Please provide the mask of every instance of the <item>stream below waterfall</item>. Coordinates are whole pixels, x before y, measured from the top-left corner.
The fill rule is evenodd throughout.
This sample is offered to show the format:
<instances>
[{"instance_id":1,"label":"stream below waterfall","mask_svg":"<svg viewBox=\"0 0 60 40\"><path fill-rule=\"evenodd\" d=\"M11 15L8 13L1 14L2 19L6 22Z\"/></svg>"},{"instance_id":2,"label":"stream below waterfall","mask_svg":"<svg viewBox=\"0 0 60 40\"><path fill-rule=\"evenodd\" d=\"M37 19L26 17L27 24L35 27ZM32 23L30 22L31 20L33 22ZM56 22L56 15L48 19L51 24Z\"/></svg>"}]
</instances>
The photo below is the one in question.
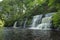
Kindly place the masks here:
<instances>
[{"instance_id":1,"label":"stream below waterfall","mask_svg":"<svg viewBox=\"0 0 60 40\"><path fill-rule=\"evenodd\" d=\"M25 29L13 28L3 28L5 29L1 32L0 33L0 39L2 35L3 36L2 39L5 40L60 40L60 31L48 30L37 30ZM2 33L4 34L1 34Z\"/></svg>"}]
</instances>

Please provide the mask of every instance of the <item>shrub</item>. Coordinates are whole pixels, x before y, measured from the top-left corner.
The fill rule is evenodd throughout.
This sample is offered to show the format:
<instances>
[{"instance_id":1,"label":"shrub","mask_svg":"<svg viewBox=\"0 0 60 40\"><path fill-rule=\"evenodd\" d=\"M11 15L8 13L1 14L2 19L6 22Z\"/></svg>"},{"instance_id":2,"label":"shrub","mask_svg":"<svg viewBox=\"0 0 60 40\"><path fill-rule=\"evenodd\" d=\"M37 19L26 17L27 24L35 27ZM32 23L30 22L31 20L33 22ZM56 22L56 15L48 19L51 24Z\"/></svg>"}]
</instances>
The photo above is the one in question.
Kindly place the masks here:
<instances>
[{"instance_id":1,"label":"shrub","mask_svg":"<svg viewBox=\"0 0 60 40\"><path fill-rule=\"evenodd\" d=\"M56 28L60 27L60 12L57 12L57 13L53 15L53 22L54 28Z\"/></svg>"}]
</instances>

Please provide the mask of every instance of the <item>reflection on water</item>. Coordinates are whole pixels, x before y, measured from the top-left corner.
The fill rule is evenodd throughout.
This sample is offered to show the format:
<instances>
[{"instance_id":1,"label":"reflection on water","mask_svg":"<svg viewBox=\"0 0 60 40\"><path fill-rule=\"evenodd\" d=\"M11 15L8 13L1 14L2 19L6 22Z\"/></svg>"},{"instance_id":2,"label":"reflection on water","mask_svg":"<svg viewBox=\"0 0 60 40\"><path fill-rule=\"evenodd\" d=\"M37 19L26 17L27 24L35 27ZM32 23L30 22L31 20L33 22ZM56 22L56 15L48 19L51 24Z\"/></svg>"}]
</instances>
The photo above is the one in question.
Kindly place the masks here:
<instances>
[{"instance_id":1,"label":"reflection on water","mask_svg":"<svg viewBox=\"0 0 60 40\"><path fill-rule=\"evenodd\" d=\"M10 28L6 29L8 28L4 29L4 40L60 40L60 32L58 31L53 31L43 30L45 31L41 30L36 30L24 29L17 29L19 28L15 29L10 29L12 28L8 29Z\"/></svg>"}]
</instances>

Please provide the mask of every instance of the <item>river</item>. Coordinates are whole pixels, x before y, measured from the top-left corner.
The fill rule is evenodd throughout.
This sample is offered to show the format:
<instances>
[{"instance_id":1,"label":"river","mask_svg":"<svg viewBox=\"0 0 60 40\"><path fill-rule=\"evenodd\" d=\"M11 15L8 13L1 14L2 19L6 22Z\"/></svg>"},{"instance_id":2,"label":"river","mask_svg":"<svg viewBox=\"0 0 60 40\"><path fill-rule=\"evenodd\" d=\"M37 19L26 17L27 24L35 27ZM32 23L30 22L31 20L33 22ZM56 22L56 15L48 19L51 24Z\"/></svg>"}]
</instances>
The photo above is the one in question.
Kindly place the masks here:
<instances>
[{"instance_id":1,"label":"river","mask_svg":"<svg viewBox=\"0 0 60 40\"><path fill-rule=\"evenodd\" d=\"M52 30L38 30L26 29L13 28L5 28L3 34L4 34L4 38L2 39L7 40L60 40L60 31Z\"/></svg>"}]
</instances>

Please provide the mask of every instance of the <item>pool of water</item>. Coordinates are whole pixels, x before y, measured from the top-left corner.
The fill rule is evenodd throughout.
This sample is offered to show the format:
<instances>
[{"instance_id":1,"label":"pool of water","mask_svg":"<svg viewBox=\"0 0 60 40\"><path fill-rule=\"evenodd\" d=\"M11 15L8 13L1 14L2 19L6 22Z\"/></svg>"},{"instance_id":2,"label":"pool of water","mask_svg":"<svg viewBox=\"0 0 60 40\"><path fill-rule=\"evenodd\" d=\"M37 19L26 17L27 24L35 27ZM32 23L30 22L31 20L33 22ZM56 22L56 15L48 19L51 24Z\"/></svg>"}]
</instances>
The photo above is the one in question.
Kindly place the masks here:
<instances>
[{"instance_id":1,"label":"pool of water","mask_svg":"<svg viewBox=\"0 0 60 40\"><path fill-rule=\"evenodd\" d=\"M60 40L60 31L48 30L33 30L27 29L23 29L15 28L17 29L9 28L3 28L5 29L1 31L0 36L1 39L0 40Z\"/></svg>"}]
</instances>

